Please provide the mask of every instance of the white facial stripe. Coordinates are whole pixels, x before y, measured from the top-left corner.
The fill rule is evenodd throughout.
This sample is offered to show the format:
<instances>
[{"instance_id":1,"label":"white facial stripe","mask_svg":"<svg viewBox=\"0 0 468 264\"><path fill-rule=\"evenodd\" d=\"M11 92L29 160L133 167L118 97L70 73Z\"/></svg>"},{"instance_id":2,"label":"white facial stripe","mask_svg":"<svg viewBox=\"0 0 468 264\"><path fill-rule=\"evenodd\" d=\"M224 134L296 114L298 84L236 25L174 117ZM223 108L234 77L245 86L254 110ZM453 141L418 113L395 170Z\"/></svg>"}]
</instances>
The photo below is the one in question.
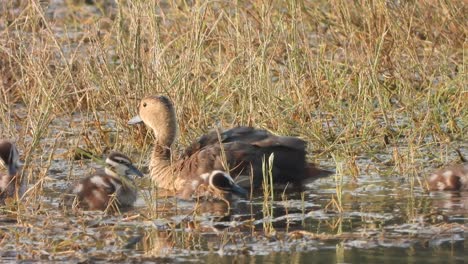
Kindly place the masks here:
<instances>
[{"instance_id":1,"label":"white facial stripe","mask_svg":"<svg viewBox=\"0 0 468 264\"><path fill-rule=\"evenodd\" d=\"M214 176L218 174L222 174L224 178L225 177L231 184L234 184L234 181L231 176L227 173L223 171L217 170L216 170L212 172L210 176L210 184L212 184L212 180Z\"/></svg>"},{"instance_id":2,"label":"white facial stripe","mask_svg":"<svg viewBox=\"0 0 468 264\"><path fill-rule=\"evenodd\" d=\"M112 157L113 162L114 161L117 161L123 163L130 164L131 162L131 161L124 157L120 156L116 156Z\"/></svg>"},{"instance_id":3,"label":"white facial stripe","mask_svg":"<svg viewBox=\"0 0 468 264\"><path fill-rule=\"evenodd\" d=\"M228 180L231 185L235 185L235 184L231 176L227 173L223 171L218 170L214 170L210 175L209 181L209 185L213 187L218 189L213 183L213 179L215 175L220 174L225 178Z\"/></svg>"},{"instance_id":4,"label":"white facial stripe","mask_svg":"<svg viewBox=\"0 0 468 264\"><path fill-rule=\"evenodd\" d=\"M106 161L107 164L113 167L116 167L120 165L121 164L111 159L107 158Z\"/></svg>"},{"instance_id":5,"label":"white facial stripe","mask_svg":"<svg viewBox=\"0 0 468 264\"><path fill-rule=\"evenodd\" d=\"M95 185L105 187L105 188L109 188L110 186L104 182L105 181L101 178L103 177L97 176L93 176L90 180L90 182L94 183Z\"/></svg>"},{"instance_id":6,"label":"white facial stripe","mask_svg":"<svg viewBox=\"0 0 468 264\"><path fill-rule=\"evenodd\" d=\"M112 156L111 158L107 158L106 161L107 166L106 167L106 173L111 176L117 178L119 178L119 176L126 176L127 174L127 169L128 171L132 164L131 162L128 158L121 156Z\"/></svg>"}]
</instances>

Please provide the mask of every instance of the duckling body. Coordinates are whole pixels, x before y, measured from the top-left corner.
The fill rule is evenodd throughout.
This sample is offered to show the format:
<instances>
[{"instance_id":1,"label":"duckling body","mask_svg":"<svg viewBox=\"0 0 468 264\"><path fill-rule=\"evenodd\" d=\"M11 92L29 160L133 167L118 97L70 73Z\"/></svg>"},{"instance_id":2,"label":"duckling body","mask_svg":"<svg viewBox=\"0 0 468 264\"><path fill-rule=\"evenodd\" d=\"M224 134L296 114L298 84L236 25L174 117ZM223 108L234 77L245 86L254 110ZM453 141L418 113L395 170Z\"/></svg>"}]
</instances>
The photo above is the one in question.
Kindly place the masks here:
<instances>
[{"instance_id":1,"label":"duckling body","mask_svg":"<svg viewBox=\"0 0 468 264\"><path fill-rule=\"evenodd\" d=\"M0 140L0 157L3 161L7 169L7 173L0 173L0 204L4 204L6 198L10 197L14 197L17 192L19 198L24 194L26 187L26 182L25 177L21 177L21 169L22 165L19 159L19 154L15 144L9 141L5 140Z\"/></svg>"},{"instance_id":2,"label":"duckling body","mask_svg":"<svg viewBox=\"0 0 468 264\"><path fill-rule=\"evenodd\" d=\"M133 205L137 198L137 189L132 178L129 176L133 175L142 177L143 175L138 169L134 167L130 159L123 154L117 152L113 152L105 159L106 166L105 170L90 176L82 180L74 186L71 192L76 196L77 205L89 210L104 210L109 207L112 200L115 199L119 208L130 207Z\"/></svg>"},{"instance_id":3,"label":"duckling body","mask_svg":"<svg viewBox=\"0 0 468 264\"><path fill-rule=\"evenodd\" d=\"M442 191L451 190L468 190L468 163L464 164L454 165L440 169L431 175L429 179L429 190L438 190Z\"/></svg>"},{"instance_id":4,"label":"duckling body","mask_svg":"<svg viewBox=\"0 0 468 264\"><path fill-rule=\"evenodd\" d=\"M181 191L179 197L180 198L188 200L188 199L195 197L211 196L215 198L220 199L232 198L232 195L236 195L245 198L247 197L248 193L245 189L236 184L230 175L223 171L216 170L209 173L205 173L200 175L198 179L195 179L190 182L190 184L184 186Z\"/></svg>"},{"instance_id":5,"label":"duckling body","mask_svg":"<svg viewBox=\"0 0 468 264\"><path fill-rule=\"evenodd\" d=\"M329 175L330 172L316 168L312 163L306 162L306 142L296 137L276 136L264 130L247 127L237 127L219 132L214 131L202 136L187 148L178 160L171 160L171 147L175 139L177 129L175 111L172 103L166 96L150 96L140 101L139 114L130 120L129 125L143 122L153 130L156 138L150 162L150 174L152 178L161 188L179 191L184 189L194 179L198 179L201 175L217 170L228 172L240 186L247 188L257 188L261 186L263 178L264 163L268 164L269 156L273 155L272 175L274 184L281 183L288 183L300 185L305 182Z\"/></svg>"}]
</instances>

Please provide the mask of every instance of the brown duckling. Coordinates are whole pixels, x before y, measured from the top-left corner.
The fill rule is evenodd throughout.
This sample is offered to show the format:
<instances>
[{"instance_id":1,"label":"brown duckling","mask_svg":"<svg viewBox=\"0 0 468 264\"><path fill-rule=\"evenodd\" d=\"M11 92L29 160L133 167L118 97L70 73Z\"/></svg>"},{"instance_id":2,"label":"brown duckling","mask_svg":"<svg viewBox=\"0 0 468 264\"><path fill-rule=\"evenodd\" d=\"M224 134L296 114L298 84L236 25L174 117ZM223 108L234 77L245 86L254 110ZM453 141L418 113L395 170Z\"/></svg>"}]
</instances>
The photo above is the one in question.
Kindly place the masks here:
<instances>
[{"instance_id":1,"label":"brown duckling","mask_svg":"<svg viewBox=\"0 0 468 264\"><path fill-rule=\"evenodd\" d=\"M221 199L230 198L233 194L245 198L247 197L248 193L245 189L236 184L230 175L223 171L215 170L210 173L206 173L199 175L199 178L194 180L182 188L178 197L186 200L191 199L193 195L198 196L212 196L215 198Z\"/></svg>"},{"instance_id":2,"label":"brown duckling","mask_svg":"<svg viewBox=\"0 0 468 264\"><path fill-rule=\"evenodd\" d=\"M264 130L248 127L236 127L220 132L214 131L200 137L197 141L190 145L180 158L175 160L171 160L171 148L176 136L177 128L177 122L173 103L165 96L151 96L143 99L139 107L139 114L130 120L128 124L135 124L143 122L152 129L156 139L154 145L149 166L152 179L159 187L178 192L183 191L194 180L198 180L199 176L216 170L228 171L238 184L245 188L257 188L262 185L264 164L272 154L274 158L271 170L274 184L293 184L301 186L305 182L317 179L331 174L331 172L317 168L313 164L306 161L306 141L295 137L281 136L274 135Z\"/></svg>"},{"instance_id":3,"label":"brown duckling","mask_svg":"<svg viewBox=\"0 0 468 264\"><path fill-rule=\"evenodd\" d=\"M0 204L4 204L6 198L10 197L14 197L16 194L19 199L24 194L26 187L26 182L25 177L21 177L21 173L22 163L20 162L19 155L18 151L14 143L6 140L0 140L0 157L3 161L7 169L7 174L0 173Z\"/></svg>"},{"instance_id":4,"label":"brown duckling","mask_svg":"<svg viewBox=\"0 0 468 264\"><path fill-rule=\"evenodd\" d=\"M75 185L71 191L76 198L77 205L89 210L106 210L115 198L116 204L119 208L131 207L137 199L137 188L133 180L130 176L134 175L141 177L144 175L132 164L132 161L125 155L117 152L113 152L105 159L105 170L85 178Z\"/></svg>"},{"instance_id":5,"label":"brown duckling","mask_svg":"<svg viewBox=\"0 0 468 264\"><path fill-rule=\"evenodd\" d=\"M468 163L464 164L454 165L439 169L430 176L428 183L430 190L438 190L442 191L449 190L468 190Z\"/></svg>"}]
</instances>

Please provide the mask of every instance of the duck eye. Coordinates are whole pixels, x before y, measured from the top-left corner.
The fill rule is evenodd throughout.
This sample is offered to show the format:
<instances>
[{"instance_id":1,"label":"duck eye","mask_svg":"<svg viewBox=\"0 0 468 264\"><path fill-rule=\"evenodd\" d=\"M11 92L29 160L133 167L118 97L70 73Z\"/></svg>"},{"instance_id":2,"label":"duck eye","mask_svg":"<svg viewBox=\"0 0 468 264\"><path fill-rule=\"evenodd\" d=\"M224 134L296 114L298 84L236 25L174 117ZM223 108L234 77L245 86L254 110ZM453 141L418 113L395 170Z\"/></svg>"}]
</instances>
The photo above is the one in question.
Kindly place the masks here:
<instances>
[{"instance_id":1,"label":"duck eye","mask_svg":"<svg viewBox=\"0 0 468 264\"><path fill-rule=\"evenodd\" d=\"M147 103L143 103L143 107L146 107L147 105Z\"/></svg>"}]
</instances>

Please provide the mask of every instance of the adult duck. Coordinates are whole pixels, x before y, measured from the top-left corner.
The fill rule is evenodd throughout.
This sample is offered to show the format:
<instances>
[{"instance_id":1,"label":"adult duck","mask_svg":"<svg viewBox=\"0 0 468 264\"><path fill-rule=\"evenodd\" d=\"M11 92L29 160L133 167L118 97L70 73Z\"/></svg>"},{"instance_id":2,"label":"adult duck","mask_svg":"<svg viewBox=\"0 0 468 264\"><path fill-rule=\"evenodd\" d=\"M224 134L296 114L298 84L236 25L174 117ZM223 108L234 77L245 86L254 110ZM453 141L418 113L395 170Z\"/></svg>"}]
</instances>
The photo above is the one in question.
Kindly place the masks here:
<instances>
[{"instance_id":1,"label":"adult duck","mask_svg":"<svg viewBox=\"0 0 468 264\"><path fill-rule=\"evenodd\" d=\"M175 111L173 104L167 96L150 96L141 100L139 107L139 114L130 120L128 124L137 124L143 122L152 130L155 136L154 145L149 166L150 175L156 184L161 188L180 192L186 189L193 182L199 182L199 178L216 170L228 172L240 186L247 188L259 188L262 184L264 171L271 171L274 184L290 184L301 185L306 182L330 175L329 171L317 168L313 164L306 161L306 141L295 137L273 135L265 130L242 126L233 128L223 131L214 131L202 136L188 147L184 153L177 159L173 159L171 155L171 148L176 138L177 130L177 123ZM273 159L272 166L268 168L269 158L272 154Z\"/></svg>"}]
</instances>

